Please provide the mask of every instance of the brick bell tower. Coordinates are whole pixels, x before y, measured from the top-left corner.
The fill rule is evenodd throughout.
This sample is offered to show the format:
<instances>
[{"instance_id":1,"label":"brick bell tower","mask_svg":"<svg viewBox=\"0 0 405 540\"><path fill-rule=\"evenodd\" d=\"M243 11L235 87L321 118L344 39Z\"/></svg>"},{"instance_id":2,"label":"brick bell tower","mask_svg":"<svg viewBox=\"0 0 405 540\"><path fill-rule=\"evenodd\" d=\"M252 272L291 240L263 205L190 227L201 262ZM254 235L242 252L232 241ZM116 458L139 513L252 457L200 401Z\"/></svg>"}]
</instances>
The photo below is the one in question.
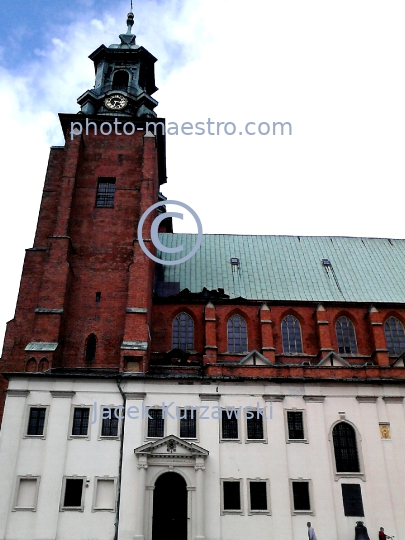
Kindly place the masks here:
<instances>
[{"instance_id":1,"label":"brick bell tower","mask_svg":"<svg viewBox=\"0 0 405 540\"><path fill-rule=\"evenodd\" d=\"M151 96L156 90L154 79L154 56L137 44L131 30L135 16L130 12L127 19L128 31L120 36L120 44L100 47L90 55L95 67L95 86L77 99L82 110L76 114L59 114L65 140L64 147L51 147L34 244L26 253L14 319L8 322L0 368L2 372L45 371L52 368L115 369L119 371L145 371L149 362L150 325L154 264L142 251L137 241L137 225L142 215L152 204L164 199L159 193L159 185L166 182L165 161L165 139L161 129L146 133L148 119L163 122L153 110L157 103ZM2 376L1 415L7 382ZM143 230L147 232L154 217L151 213Z\"/></svg>"}]
</instances>

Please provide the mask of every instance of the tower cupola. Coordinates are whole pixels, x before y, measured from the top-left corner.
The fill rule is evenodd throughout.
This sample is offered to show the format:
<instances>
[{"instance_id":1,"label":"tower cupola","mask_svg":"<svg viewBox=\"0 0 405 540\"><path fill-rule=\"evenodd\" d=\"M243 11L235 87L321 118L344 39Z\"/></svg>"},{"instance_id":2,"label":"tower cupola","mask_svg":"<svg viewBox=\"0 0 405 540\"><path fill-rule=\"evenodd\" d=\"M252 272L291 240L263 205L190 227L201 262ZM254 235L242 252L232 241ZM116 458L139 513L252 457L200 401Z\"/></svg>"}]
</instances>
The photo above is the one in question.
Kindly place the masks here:
<instances>
[{"instance_id":1,"label":"tower cupola","mask_svg":"<svg viewBox=\"0 0 405 540\"><path fill-rule=\"evenodd\" d=\"M87 91L79 97L77 101L81 107L81 112L86 115L103 115L148 118L157 116L153 110L159 103L151 96L157 89L155 85L154 63L158 60L143 47L136 44L136 37L132 32L132 27L134 23L134 16L131 11L127 17L127 32L119 35L120 44L113 44L108 47L102 45L88 57L94 62L95 70L95 85L93 89Z\"/></svg>"}]
</instances>

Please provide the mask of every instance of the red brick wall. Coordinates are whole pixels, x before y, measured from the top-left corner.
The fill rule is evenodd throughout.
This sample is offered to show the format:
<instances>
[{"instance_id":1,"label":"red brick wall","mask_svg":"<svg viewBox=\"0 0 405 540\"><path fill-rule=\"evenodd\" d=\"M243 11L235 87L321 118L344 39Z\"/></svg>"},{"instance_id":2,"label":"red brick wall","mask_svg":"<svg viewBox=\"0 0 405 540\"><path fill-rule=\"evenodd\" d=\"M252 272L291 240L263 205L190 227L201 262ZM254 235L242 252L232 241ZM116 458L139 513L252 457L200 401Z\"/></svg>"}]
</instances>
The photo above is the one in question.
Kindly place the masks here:
<instances>
[{"instance_id":1,"label":"red brick wall","mask_svg":"<svg viewBox=\"0 0 405 540\"><path fill-rule=\"evenodd\" d=\"M319 361L326 353L320 354L321 345L316 317L314 316L316 305L273 305L269 301L271 325L275 351L275 357L278 362L299 363L307 359L306 354L315 357L309 359L314 363ZM347 360L359 363L370 361L375 362L375 352L376 348L386 349L385 335L375 344L373 334L372 315L380 324L381 331L386 320L391 315L397 317L405 326L405 309L379 308L377 313L369 314L369 306L325 306L326 311L322 312L321 319L329 323L324 330L330 334L331 349L338 352L335 324L338 318L342 316L348 317L354 325L357 339L358 355L348 356ZM168 352L171 348L171 327L174 317L179 313L183 311L192 316L195 327L195 349L199 356L204 353L204 346L213 344L205 342L205 327L204 312L205 306L201 304L178 304L166 301L157 300L153 306L152 333L153 352ZM216 344L218 348L218 361L239 361L242 356L226 354L228 350L227 339L227 321L235 313L240 315L246 320L248 335L248 351L255 349L262 353L261 327L259 313L261 303L254 304L250 303L237 305L221 303L215 306L216 328ZM291 314L300 321L304 355L287 355L283 353L281 329L281 323L284 317Z\"/></svg>"},{"instance_id":2,"label":"red brick wall","mask_svg":"<svg viewBox=\"0 0 405 540\"><path fill-rule=\"evenodd\" d=\"M14 320L8 322L3 350L1 367L3 371L24 371L28 360L34 356L37 365L44 356L52 367L85 367L85 344L89 333L97 335L97 349L95 363L90 367L122 367L121 341L148 341L148 324L150 320L154 265L140 249L136 240L138 222L142 213L158 199L158 153L155 137L143 138L145 131L137 131L131 136L85 134L72 140L67 136L65 148L51 148L33 249L27 250ZM116 177L114 208L95 208L98 177ZM31 341L59 342L55 353L27 353L24 348ZM63 309L63 314L35 313L36 308ZM136 355L146 369L145 352L129 352L125 355ZM125 313L128 307L143 308L147 313ZM101 301L96 304L96 292L101 292ZM3 391L7 382L1 380ZM151 213L149 223L155 217ZM81 119L72 115L72 120Z\"/></svg>"}]
</instances>

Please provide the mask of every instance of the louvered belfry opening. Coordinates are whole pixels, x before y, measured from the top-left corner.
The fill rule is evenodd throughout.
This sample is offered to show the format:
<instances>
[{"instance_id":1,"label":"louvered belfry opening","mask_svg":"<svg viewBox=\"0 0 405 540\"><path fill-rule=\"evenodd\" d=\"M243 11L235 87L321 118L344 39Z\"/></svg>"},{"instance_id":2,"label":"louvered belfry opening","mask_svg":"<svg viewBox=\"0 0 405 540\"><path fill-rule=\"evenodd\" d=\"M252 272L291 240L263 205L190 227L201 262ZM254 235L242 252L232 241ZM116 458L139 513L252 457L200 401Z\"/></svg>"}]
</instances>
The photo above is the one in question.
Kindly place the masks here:
<instances>
[{"instance_id":1,"label":"louvered belfry opening","mask_svg":"<svg viewBox=\"0 0 405 540\"><path fill-rule=\"evenodd\" d=\"M122 90L127 91L128 87L129 80L129 76L128 72L123 70L120 70L115 72L113 79L112 89L115 90Z\"/></svg>"}]
</instances>

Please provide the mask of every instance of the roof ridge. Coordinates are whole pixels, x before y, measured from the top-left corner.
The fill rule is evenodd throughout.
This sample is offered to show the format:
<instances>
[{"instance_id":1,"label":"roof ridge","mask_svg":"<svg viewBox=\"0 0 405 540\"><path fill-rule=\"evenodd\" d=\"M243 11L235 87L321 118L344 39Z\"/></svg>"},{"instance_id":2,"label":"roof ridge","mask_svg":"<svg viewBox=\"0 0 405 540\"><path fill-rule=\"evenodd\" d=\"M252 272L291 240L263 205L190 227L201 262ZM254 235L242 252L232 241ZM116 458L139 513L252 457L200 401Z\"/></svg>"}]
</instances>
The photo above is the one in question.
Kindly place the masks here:
<instances>
[{"instance_id":1,"label":"roof ridge","mask_svg":"<svg viewBox=\"0 0 405 540\"><path fill-rule=\"evenodd\" d=\"M240 234L218 233L204 233L203 236L212 236L253 237L276 238L295 238L299 239L306 238L334 239L342 239L365 240L382 240L390 242L391 241L405 241L405 238L396 238L378 237L356 236L323 235L298 235L276 234ZM182 235L197 235L197 233L176 232L167 232L165 233L158 233L160 234L164 234L177 236Z\"/></svg>"}]
</instances>

